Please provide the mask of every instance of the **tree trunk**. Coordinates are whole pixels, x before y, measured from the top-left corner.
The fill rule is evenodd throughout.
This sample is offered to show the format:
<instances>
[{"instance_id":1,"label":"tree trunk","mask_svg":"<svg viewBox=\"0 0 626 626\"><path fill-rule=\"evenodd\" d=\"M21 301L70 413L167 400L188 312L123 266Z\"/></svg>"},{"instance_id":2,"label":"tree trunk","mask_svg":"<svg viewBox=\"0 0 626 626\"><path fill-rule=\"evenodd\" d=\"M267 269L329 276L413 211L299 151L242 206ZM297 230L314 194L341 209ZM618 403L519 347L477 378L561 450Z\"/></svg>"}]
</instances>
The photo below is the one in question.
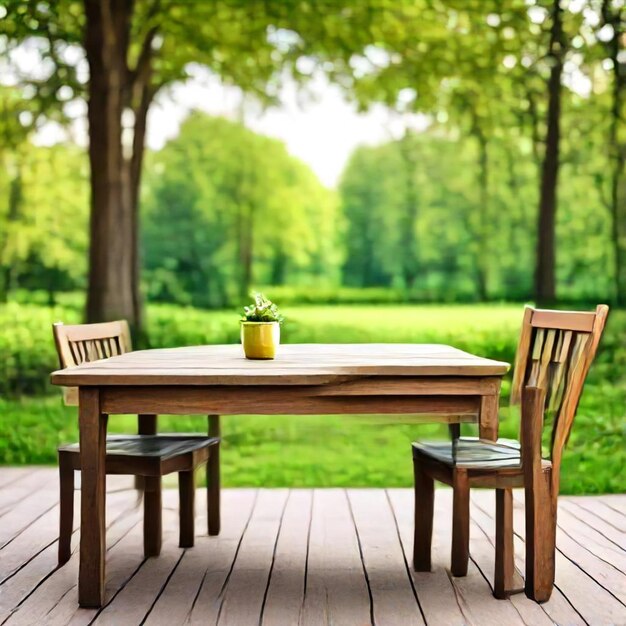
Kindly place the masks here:
<instances>
[{"instance_id":1,"label":"tree trunk","mask_svg":"<svg viewBox=\"0 0 626 626\"><path fill-rule=\"evenodd\" d=\"M479 160L478 181L480 202L478 223L478 239L479 243L476 261L477 284L479 300L483 302L488 299L488 272L489 266L492 261L489 248L489 236L487 232L490 214L489 207L489 190L488 186L489 178L489 158L487 138L477 124L475 132L479 147Z\"/></svg>"},{"instance_id":2,"label":"tree trunk","mask_svg":"<svg viewBox=\"0 0 626 626\"><path fill-rule=\"evenodd\" d=\"M238 231L238 248L237 252L239 273L239 296L242 302L248 297L253 279L253 261L254 257L253 250L254 228L254 208L241 199L237 199L239 204L237 229Z\"/></svg>"},{"instance_id":3,"label":"tree trunk","mask_svg":"<svg viewBox=\"0 0 626 626\"><path fill-rule=\"evenodd\" d=\"M545 152L542 165L540 195L538 217L538 234L535 279L535 298L538 303L546 304L556 300L555 263L555 232L560 141L561 85L561 77L563 68L564 42L562 27L562 11L559 0L553 0L552 21L548 58L552 61L548 83L548 104Z\"/></svg>"},{"instance_id":4,"label":"tree trunk","mask_svg":"<svg viewBox=\"0 0 626 626\"><path fill-rule=\"evenodd\" d=\"M3 234L2 241L2 246L0 249L0 260L4 255L3 251L8 246L13 229L12 227L20 218L23 200L23 185L21 164L19 158L16 163L16 175L10 180L8 199L7 228L8 232ZM1 268L0 277L0 302L7 302L10 291L15 287L14 283L17 272L18 258L8 259L9 264Z\"/></svg>"},{"instance_id":5,"label":"tree trunk","mask_svg":"<svg viewBox=\"0 0 626 626\"><path fill-rule=\"evenodd\" d=\"M89 130L89 156L91 172L91 195L89 281L87 299L87 322L93 322L124 318L136 327L138 318L133 290L134 232L131 202L129 172L126 166L122 146L122 119L128 33L131 13L130 3L124 0L85 0L86 27L85 34L85 48L90 69L88 112Z\"/></svg>"},{"instance_id":6,"label":"tree trunk","mask_svg":"<svg viewBox=\"0 0 626 626\"><path fill-rule=\"evenodd\" d=\"M399 143L401 155L404 163L405 175L405 188L404 203L400 224L401 261L402 265L402 275L405 286L408 290L412 289L419 273L419 255L416 228L418 206L417 191L415 182L416 162L410 139L411 135L407 129Z\"/></svg>"},{"instance_id":7,"label":"tree trunk","mask_svg":"<svg viewBox=\"0 0 626 626\"><path fill-rule=\"evenodd\" d=\"M133 0L84 0L86 21L85 34L85 48L90 70L89 99L88 104L91 199L89 275L87 301L87 321L94 322L122 318L127 319L141 343L142 313L140 289L139 219L139 195L148 109L157 90L151 85L152 44L157 28L150 29L142 43L137 65L132 71L128 66L129 37L134 4ZM122 114L126 108L135 113L131 156L125 156L122 140Z\"/></svg>"},{"instance_id":8,"label":"tree trunk","mask_svg":"<svg viewBox=\"0 0 626 626\"><path fill-rule=\"evenodd\" d=\"M275 251L272 261L271 270L271 285L284 285L286 281L288 258L284 251L279 246Z\"/></svg>"},{"instance_id":9,"label":"tree trunk","mask_svg":"<svg viewBox=\"0 0 626 626\"><path fill-rule=\"evenodd\" d=\"M607 44L609 54L613 64L613 84L611 110L611 117L609 129L609 155L611 170L610 197L611 225L611 237L613 250L614 268L615 299L618 306L626 304L626 214L625 210L626 196L622 197L624 173L626 161L626 148L620 144L619 129L622 119L623 96L626 89L626 63L620 63L621 40L624 34L622 13L625 9L619 8L613 9L610 0L604 0L602 7L603 22L613 27L613 36Z\"/></svg>"}]
</instances>

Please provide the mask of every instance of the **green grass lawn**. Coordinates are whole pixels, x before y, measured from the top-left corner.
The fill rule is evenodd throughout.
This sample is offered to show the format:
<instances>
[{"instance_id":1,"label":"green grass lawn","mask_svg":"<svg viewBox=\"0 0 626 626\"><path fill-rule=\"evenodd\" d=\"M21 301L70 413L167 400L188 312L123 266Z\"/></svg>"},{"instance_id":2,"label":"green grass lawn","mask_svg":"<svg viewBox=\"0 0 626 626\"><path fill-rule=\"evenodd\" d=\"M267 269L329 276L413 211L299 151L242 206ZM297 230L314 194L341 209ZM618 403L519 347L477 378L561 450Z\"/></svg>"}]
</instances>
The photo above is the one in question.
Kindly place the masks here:
<instances>
[{"instance_id":1,"label":"green grass lawn","mask_svg":"<svg viewBox=\"0 0 626 626\"><path fill-rule=\"evenodd\" d=\"M223 418L223 473L225 486L409 486L412 480L410 442L419 437L445 437L448 430L443 426L430 424L394 424L384 418L328 416L240 416ZM455 306L393 305L342 305L287 308L283 340L290 342L428 342L447 343L489 357L512 361L523 308L518 305L463 305ZM564 493L626 492L625 418L626 414L626 311L612 314L601 351L589 377L563 466L562 489ZM51 389L49 394L0 400L0 462L5 464L54 463L57 444L77 439L76 408L63 407L59 392ZM238 328L235 312L210 312L155 304L147 312L153 346L236 341ZM203 431L206 427L206 417L162 417L159 422L160 431ZM519 424L517 411L502 410L501 436L516 437ZM115 416L110 419L110 432L133 432L136 425L134 416ZM505 406L509 383L505 380L503 402ZM59 310L37 313L59 317ZM463 426L466 433L474 432L475 426Z\"/></svg>"}]
</instances>

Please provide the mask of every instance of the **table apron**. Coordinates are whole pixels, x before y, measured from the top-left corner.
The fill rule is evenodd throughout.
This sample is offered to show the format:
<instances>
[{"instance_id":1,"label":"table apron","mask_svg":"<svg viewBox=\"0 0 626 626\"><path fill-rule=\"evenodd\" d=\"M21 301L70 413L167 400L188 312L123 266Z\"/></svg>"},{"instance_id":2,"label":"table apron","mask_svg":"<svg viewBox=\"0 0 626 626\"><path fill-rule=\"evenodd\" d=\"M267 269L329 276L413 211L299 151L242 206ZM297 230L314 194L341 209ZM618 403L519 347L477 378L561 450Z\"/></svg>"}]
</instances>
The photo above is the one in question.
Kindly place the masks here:
<instances>
[{"instance_id":1,"label":"table apron","mask_svg":"<svg viewBox=\"0 0 626 626\"><path fill-rule=\"evenodd\" d=\"M104 414L144 413L165 414L211 414L228 415L247 414L270 415L290 414L299 415L334 414L413 414L475 416L479 415L482 398L499 395L489 389L469 386L462 391L446 391L440 383L429 387L423 386L411 389L380 390L373 384L366 390L346 389L344 393L339 389L331 391L323 387L297 386L138 386L100 387L101 409Z\"/></svg>"}]
</instances>

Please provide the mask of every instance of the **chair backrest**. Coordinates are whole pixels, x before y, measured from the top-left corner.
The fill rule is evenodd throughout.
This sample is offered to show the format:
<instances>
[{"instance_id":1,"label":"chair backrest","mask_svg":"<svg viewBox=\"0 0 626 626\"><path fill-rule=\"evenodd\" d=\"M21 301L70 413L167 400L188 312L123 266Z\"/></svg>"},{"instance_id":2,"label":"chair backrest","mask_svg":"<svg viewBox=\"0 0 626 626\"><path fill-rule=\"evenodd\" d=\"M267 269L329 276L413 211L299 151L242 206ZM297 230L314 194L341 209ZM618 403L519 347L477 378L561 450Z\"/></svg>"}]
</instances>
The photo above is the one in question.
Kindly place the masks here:
<instances>
[{"instance_id":1,"label":"chair backrest","mask_svg":"<svg viewBox=\"0 0 626 626\"><path fill-rule=\"evenodd\" d=\"M113 321L114 322L74 325L65 325L60 322L53 324L53 334L61 368L65 368L79 365L83 363L111 357L131 351L132 347L128 324L125 320ZM67 389L64 395L66 404L77 404L77 389Z\"/></svg>"},{"instance_id":2,"label":"chair backrest","mask_svg":"<svg viewBox=\"0 0 626 626\"><path fill-rule=\"evenodd\" d=\"M594 312L575 312L544 310L526 307L516 357L511 395L511 402L516 405L520 402L524 387L541 389L545 395L545 412L553 415L550 452L553 469L553 480L558 488L560 466L563 450L570 433L587 373L596 353L608 313L608 305L599 305ZM520 428L524 428L524 420Z\"/></svg>"}]
</instances>

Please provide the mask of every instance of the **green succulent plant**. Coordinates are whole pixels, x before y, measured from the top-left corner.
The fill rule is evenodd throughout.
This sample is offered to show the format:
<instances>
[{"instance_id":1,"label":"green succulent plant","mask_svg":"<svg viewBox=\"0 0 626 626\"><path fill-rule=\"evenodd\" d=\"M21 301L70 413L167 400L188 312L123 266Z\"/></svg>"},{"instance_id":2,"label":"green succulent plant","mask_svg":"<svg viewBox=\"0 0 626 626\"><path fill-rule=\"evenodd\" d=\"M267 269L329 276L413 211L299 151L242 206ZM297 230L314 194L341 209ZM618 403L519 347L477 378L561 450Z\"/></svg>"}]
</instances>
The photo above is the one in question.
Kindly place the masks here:
<instances>
[{"instance_id":1,"label":"green succulent plant","mask_svg":"<svg viewBox=\"0 0 626 626\"><path fill-rule=\"evenodd\" d=\"M275 322L282 323L285 318L279 313L277 305L267 298L261 293L253 293L254 302L250 305L244 307L244 313L241 321L254 322Z\"/></svg>"}]
</instances>

